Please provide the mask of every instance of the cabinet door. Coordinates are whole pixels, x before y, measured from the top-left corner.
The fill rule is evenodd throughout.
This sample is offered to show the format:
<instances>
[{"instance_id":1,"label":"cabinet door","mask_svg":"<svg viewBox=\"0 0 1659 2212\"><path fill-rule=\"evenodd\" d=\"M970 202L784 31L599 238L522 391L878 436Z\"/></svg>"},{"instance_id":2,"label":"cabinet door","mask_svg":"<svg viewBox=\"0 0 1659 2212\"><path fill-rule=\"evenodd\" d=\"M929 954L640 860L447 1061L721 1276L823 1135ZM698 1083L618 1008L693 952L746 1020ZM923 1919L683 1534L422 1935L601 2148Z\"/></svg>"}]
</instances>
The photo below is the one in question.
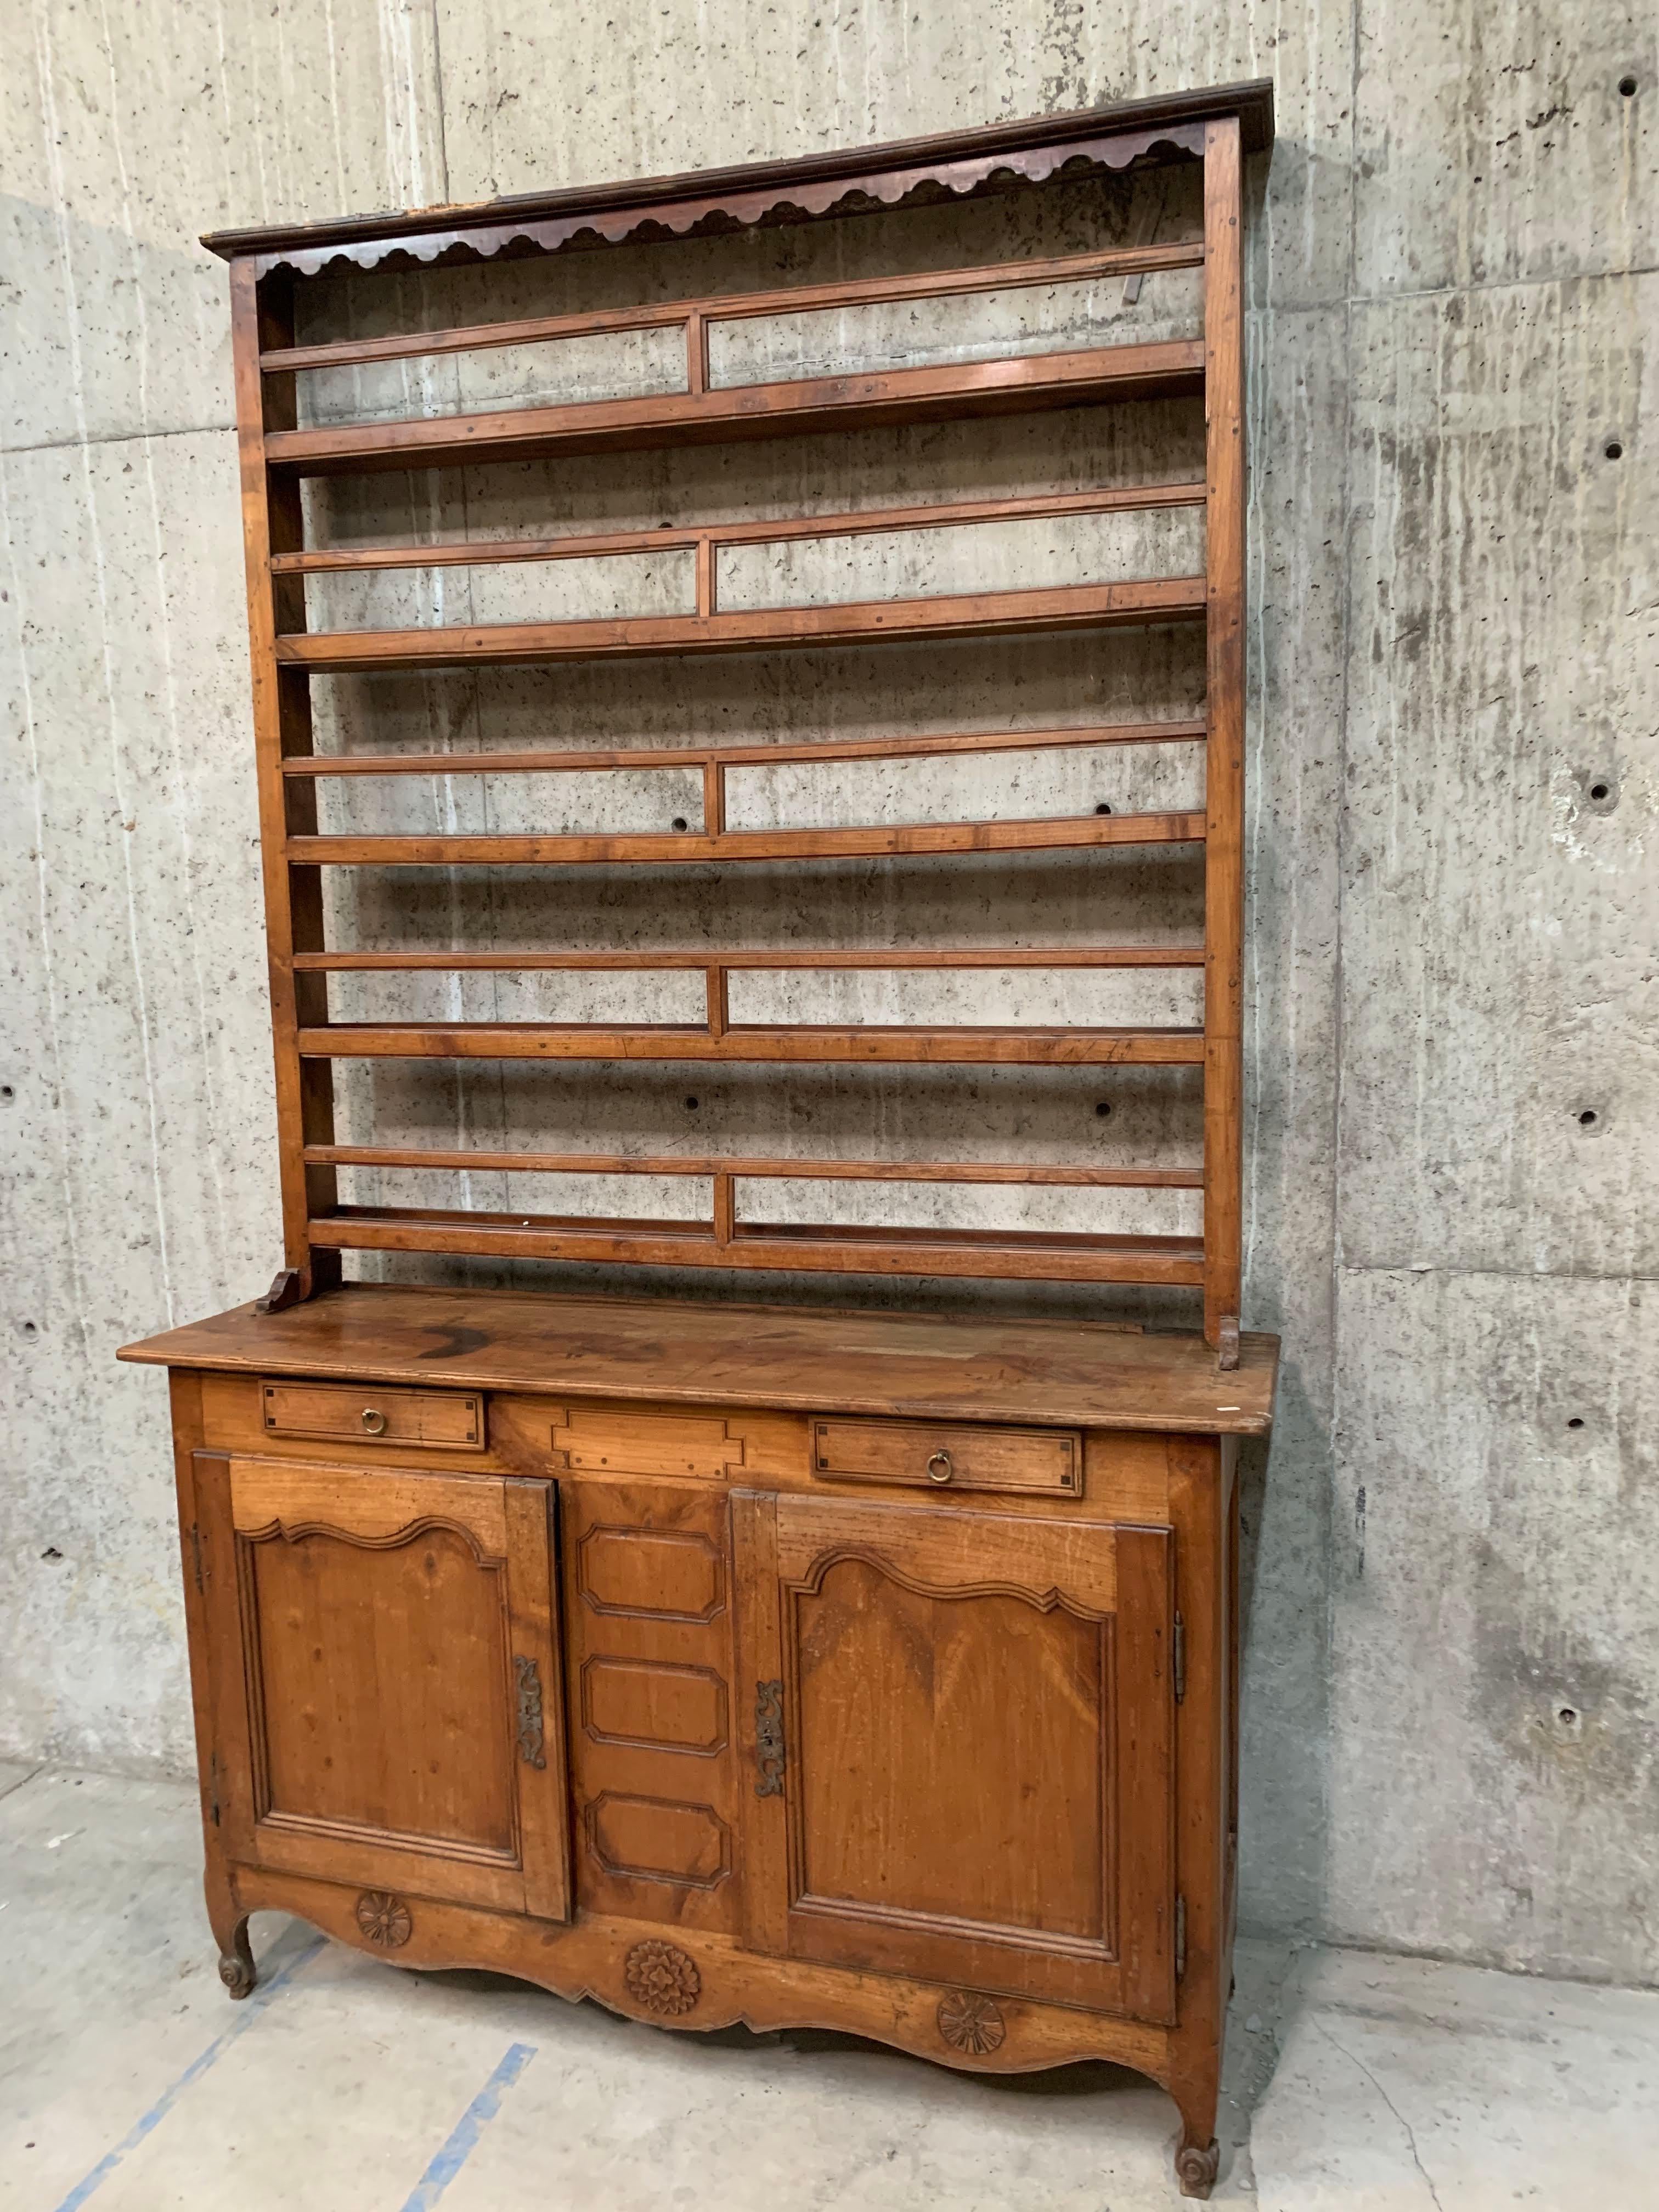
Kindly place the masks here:
<instances>
[{"instance_id":1,"label":"cabinet door","mask_svg":"<svg viewBox=\"0 0 1659 2212\"><path fill-rule=\"evenodd\" d=\"M840 1966L881 1970L1168 2021L1174 2006L1171 1595L1169 1532L988 1513L925 1510L738 1492L734 1498L749 1759L748 1936L757 1948Z\"/></svg>"},{"instance_id":2,"label":"cabinet door","mask_svg":"<svg viewBox=\"0 0 1659 2212\"><path fill-rule=\"evenodd\" d=\"M198 1495L207 1501L202 1565L213 1649L216 1797L230 1856L280 1870L562 1919L570 1909L562 1717L554 1607L550 1484L526 1480L303 1465L197 1454Z\"/></svg>"}]
</instances>

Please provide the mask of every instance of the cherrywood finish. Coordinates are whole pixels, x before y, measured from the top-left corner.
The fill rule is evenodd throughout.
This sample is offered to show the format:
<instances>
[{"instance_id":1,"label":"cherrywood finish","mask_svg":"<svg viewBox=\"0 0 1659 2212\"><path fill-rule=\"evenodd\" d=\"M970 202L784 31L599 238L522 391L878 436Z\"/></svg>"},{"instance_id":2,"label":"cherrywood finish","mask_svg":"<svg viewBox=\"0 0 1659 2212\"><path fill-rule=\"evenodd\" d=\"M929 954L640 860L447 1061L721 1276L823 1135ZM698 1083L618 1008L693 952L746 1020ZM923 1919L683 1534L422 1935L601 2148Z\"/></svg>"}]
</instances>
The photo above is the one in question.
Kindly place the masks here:
<instances>
[{"instance_id":1,"label":"cherrywood finish","mask_svg":"<svg viewBox=\"0 0 1659 2212\"><path fill-rule=\"evenodd\" d=\"M337 1164L435 1167L509 1172L598 1172L653 1176L829 1181L878 1181L1092 1188L1201 1188L1201 1172L1194 1169L1032 1166L1019 1163L876 1162L713 1155L559 1154L528 1152L337 1146L307 1149L307 1156Z\"/></svg>"},{"instance_id":2,"label":"cherrywood finish","mask_svg":"<svg viewBox=\"0 0 1659 2212\"><path fill-rule=\"evenodd\" d=\"M1202 618L1206 606L1205 579L1197 576L752 611L428 629L280 635L274 646L276 665L318 673L373 672L484 663L520 664L848 647L884 641L955 639L1121 627Z\"/></svg>"},{"instance_id":3,"label":"cherrywood finish","mask_svg":"<svg viewBox=\"0 0 1659 2212\"><path fill-rule=\"evenodd\" d=\"M901 1971L1167 2022L1173 2012L1169 1745L1167 1538L1160 1533L983 1514L737 1495L739 1575L776 1585L757 1611L744 1674L776 1682L787 1782L759 1832L749 1875L766 1933L787 1955L837 1966ZM1128 1552L1142 1617L1119 1634L1118 1554Z\"/></svg>"},{"instance_id":4,"label":"cherrywood finish","mask_svg":"<svg viewBox=\"0 0 1659 2212\"><path fill-rule=\"evenodd\" d=\"M648 222L657 231L680 234L717 217L723 227L818 218L854 206L890 206L921 186L954 197L1042 182L1063 169L1123 169L1146 159L1201 153L1205 123L1212 117L1238 117L1245 153L1261 153L1273 143L1273 100L1271 80L1258 80L900 141L813 154L795 159L519 196L489 203L207 234L202 243L228 260L252 255L262 276L278 267L315 270L336 257L370 268L392 252L410 252L422 259L487 258L508 247L550 251L585 233L619 240Z\"/></svg>"},{"instance_id":5,"label":"cherrywood finish","mask_svg":"<svg viewBox=\"0 0 1659 2212\"><path fill-rule=\"evenodd\" d=\"M556 1726L551 1764L546 1749L559 1696L546 1484L195 1455L196 1522L211 1639L222 1674L216 1707L220 1826L236 1859L297 1874L342 1873L374 1890L414 1887L499 1909L562 1919L569 1908L569 1875Z\"/></svg>"},{"instance_id":6,"label":"cherrywood finish","mask_svg":"<svg viewBox=\"0 0 1659 2212\"><path fill-rule=\"evenodd\" d=\"M945 528L980 522L1066 517L1103 513L1149 511L1203 505L1207 495L1205 483L1182 482L1162 485L1099 487L1083 491L990 500L933 501L907 507L865 509L846 514L595 534L568 534L545 539L447 540L386 546L329 548L271 556L272 574L352 573L368 570L545 562L623 554L647 554L757 544L781 544Z\"/></svg>"},{"instance_id":7,"label":"cherrywood finish","mask_svg":"<svg viewBox=\"0 0 1659 2212\"><path fill-rule=\"evenodd\" d=\"M1227 1364L1236 1364L1231 1340L1238 1321L1242 1274L1242 1235L1244 618L1244 518L1243 403L1242 198L1240 124L1237 117L1213 119L1206 125L1204 179L1206 459L1209 492L1206 516L1208 740L1206 749L1205 1063L1205 1329Z\"/></svg>"},{"instance_id":8,"label":"cherrywood finish","mask_svg":"<svg viewBox=\"0 0 1659 2212\"><path fill-rule=\"evenodd\" d=\"M823 1419L813 1423L811 1442L813 1474L828 1478L954 1489L1081 1494L1083 1468L1082 1440L1073 1432L918 1422L878 1421Z\"/></svg>"},{"instance_id":9,"label":"cherrywood finish","mask_svg":"<svg viewBox=\"0 0 1659 2212\"><path fill-rule=\"evenodd\" d=\"M714 295L659 304L335 341L309 346L267 348L261 355L262 373L271 374L491 349L586 336L685 325L702 325L705 352L708 328L714 324L902 301L942 298L1085 281L1096 277L1203 265L1202 242L1168 243L878 278ZM691 388L707 386L707 362Z\"/></svg>"},{"instance_id":10,"label":"cherrywood finish","mask_svg":"<svg viewBox=\"0 0 1659 2212\"><path fill-rule=\"evenodd\" d=\"M1073 406L1104 400L1174 396L1202 389L1204 349L1196 341L1176 340L999 361L875 372L622 399L313 428L272 430L266 442L267 463L283 477L429 467L823 434Z\"/></svg>"},{"instance_id":11,"label":"cherrywood finish","mask_svg":"<svg viewBox=\"0 0 1659 2212\"><path fill-rule=\"evenodd\" d=\"M483 1450L485 1447L482 1401L476 1395L458 1397L447 1392L360 1389L275 1381L262 1387L262 1407L265 1431L270 1435L335 1438L370 1437L405 1446L411 1444L448 1450Z\"/></svg>"},{"instance_id":12,"label":"cherrywood finish","mask_svg":"<svg viewBox=\"0 0 1659 2212\"><path fill-rule=\"evenodd\" d=\"M1257 85L703 175L213 238L229 270L286 1265L266 1299L125 1349L169 1370L210 1917L232 1995L254 1986L248 1915L280 1908L399 1965L492 1966L665 2026L833 2026L971 2070L1009 2071L1096 2057L1139 2068L1177 2100L1181 2187L1207 2195L1235 1902L1237 1806L1237 1440L1270 1429L1278 1344L1241 1331L1243 623L1242 161L1271 139L1271 88ZM751 743L318 756L312 687L338 672L637 658L793 651L1172 623L1205 625L1203 717ZM1190 1067L1203 1073L1202 1158L1135 1166L952 1158L948 1130L918 1158L700 1151L338 1142L332 1063L362 1058L754 1066ZM1058 926L1018 946L768 945L356 950L326 941L325 868L651 868L1185 848L1204 877L1203 941L1066 943ZM797 436L1126 400L1203 395L1205 475L671 528L342 548L306 543L304 476ZM325 267L472 259L1000 192L1165 161L1202 164L1202 236L942 270L301 344L297 290ZM792 1272L1153 1285L1202 1296L1204 1336L1148 1334L1136 1325L344 1284L350 1249ZM736 385L720 381L710 333L739 321L1119 278L1201 271L1202 336ZM830 605L722 607L721 549L1201 506L1203 571ZM727 816L732 769L1143 744L1205 749L1202 806L1022 820L734 830ZM734 973L1203 970L1202 1027L733 1022ZM689 769L702 781L701 821L672 833L428 836L323 833L317 793L327 778ZM301 422L302 380L316 372L655 329L681 334L684 391L398 421ZM661 554L686 555L689 606L673 615L410 629L313 629L307 577ZM745 1218L750 1182L1201 1192L1201 1235L778 1224ZM702 972L701 1022L337 1021L331 974ZM707 1218L664 1219L341 1203L341 1168L697 1178Z\"/></svg>"},{"instance_id":13,"label":"cherrywood finish","mask_svg":"<svg viewBox=\"0 0 1659 2212\"><path fill-rule=\"evenodd\" d=\"M841 1311L701 1301L349 1284L325 1297L267 1316L248 1304L122 1348L122 1359L256 1380L277 1375L477 1392L568 1391L623 1401L726 1405L1107 1431L1267 1436L1277 1378L1278 1340L1246 1333L1237 1372L1222 1375L1200 1340L1185 1334L1150 1334L1128 1325L914 1311Z\"/></svg>"},{"instance_id":14,"label":"cherrywood finish","mask_svg":"<svg viewBox=\"0 0 1659 2212\"><path fill-rule=\"evenodd\" d=\"M278 1907L395 1964L491 1966L665 2025L838 2026L965 2068L1006 2071L1097 2056L1138 2067L1170 2087L1183 2115L1178 2173L1199 2194L1210 2166L1231 1923L1237 1812L1237 1437L1271 1419L1273 1341L1247 1337L1239 1370L1224 1376L1197 1340L1115 1328L356 1287L262 1318L243 1310L126 1350L170 1367L211 1919L233 1995L254 1984L246 1916ZM402 1401L399 1433L329 1426L337 1408Z\"/></svg>"},{"instance_id":15,"label":"cherrywood finish","mask_svg":"<svg viewBox=\"0 0 1659 2212\"><path fill-rule=\"evenodd\" d=\"M1071 746L1201 740L1206 736L1206 722L1167 720L1138 724L1099 724L1036 731L902 735L877 738L825 738L805 744L731 744L509 752L290 757L280 763L284 776L318 777L568 772L648 769L704 768L1036 750Z\"/></svg>"},{"instance_id":16,"label":"cherrywood finish","mask_svg":"<svg viewBox=\"0 0 1659 2212\"><path fill-rule=\"evenodd\" d=\"M337 1249L492 1254L502 1258L576 1259L651 1266L718 1264L737 1270L846 1273L850 1268L870 1274L1141 1283L1192 1287L1202 1285L1202 1248L1197 1240L1176 1237L1095 1236L956 1229L918 1232L885 1226L852 1231L811 1223L775 1229L737 1223L733 1208L732 1176L714 1177L714 1222L611 1219L600 1228L581 1218L393 1208L345 1209L313 1226L317 1243Z\"/></svg>"},{"instance_id":17,"label":"cherrywood finish","mask_svg":"<svg viewBox=\"0 0 1659 2212\"><path fill-rule=\"evenodd\" d=\"M485 206L213 237L230 264L286 1248L277 1306L338 1283L344 1249L554 1257L630 1264L1156 1283L1200 1289L1206 1338L1231 1363L1241 1298L1243 502L1240 245L1243 155L1271 139L1271 88L1260 84L732 172L579 190ZM568 1219L341 1204L340 1166L440 1164L335 1145L331 1063L360 1056L793 1065L1202 1066L1202 1232L1194 1237L747 1229L740 1189L754 1163L714 1158L707 1228L585 1214ZM325 941L323 869L781 866L890 856L933 859L1177 846L1203 856L1206 923L1201 947L1079 947L1075 965L1203 964L1203 1028L1033 1029L732 1023L729 978L746 967L877 965L873 954L690 951L357 952ZM319 757L311 735L311 686L337 673L848 647L1201 621L1208 644L1204 720L778 743ZM1058 406L1109 406L1152 394L1203 394L1207 428L1204 477L1100 485L639 530L341 547L305 542L301 475L806 434ZM364 269L399 253L426 260L558 250L568 243L821 216L929 196L1029 190L1053 178L1176 160L1202 165L1202 235L873 277L700 294L633 305L300 344L295 338L295 287L340 257ZM811 761L923 758L1065 745L1204 743L1202 810L754 831L727 826L729 770ZM1035 574L1019 588L732 611L719 604L720 550L1085 514L1203 507L1204 573L1059 583ZM1200 272L1201 336L1070 348L1013 342L996 358L724 385L711 371L710 334L723 325L900 302L924 318L937 301L1183 270ZM319 834L317 782L337 776L598 771L699 769L703 818L683 831L540 835ZM407 629L314 629L306 618L307 576L663 554L689 554L696 600L684 613ZM684 391L386 421L301 422L303 380L320 371L656 330L681 333ZM337 971L627 966L702 966L707 1012L702 1025L332 1021L326 977ZM893 956L907 969L1049 963L1045 948L938 948ZM599 1148L544 1156L571 1176L629 1171ZM878 1161L824 1180L901 1180L902 1163Z\"/></svg>"},{"instance_id":18,"label":"cherrywood finish","mask_svg":"<svg viewBox=\"0 0 1659 2212\"><path fill-rule=\"evenodd\" d=\"M741 1025L718 1032L677 1026L475 1023L441 1024L337 1023L298 1033L300 1054L347 1057L895 1062L935 1064L1073 1065L1191 1065L1202 1059L1202 1032L1181 1030L921 1029L876 1025Z\"/></svg>"},{"instance_id":19,"label":"cherrywood finish","mask_svg":"<svg viewBox=\"0 0 1659 2212\"><path fill-rule=\"evenodd\" d=\"M361 866L451 866L471 865L674 865L700 861L740 861L1054 850L1198 842L1206 834L1206 817L1194 811L1156 814L747 832L534 836L295 836L287 842L289 858L297 863Z\"/></svg>"}]
</instances>

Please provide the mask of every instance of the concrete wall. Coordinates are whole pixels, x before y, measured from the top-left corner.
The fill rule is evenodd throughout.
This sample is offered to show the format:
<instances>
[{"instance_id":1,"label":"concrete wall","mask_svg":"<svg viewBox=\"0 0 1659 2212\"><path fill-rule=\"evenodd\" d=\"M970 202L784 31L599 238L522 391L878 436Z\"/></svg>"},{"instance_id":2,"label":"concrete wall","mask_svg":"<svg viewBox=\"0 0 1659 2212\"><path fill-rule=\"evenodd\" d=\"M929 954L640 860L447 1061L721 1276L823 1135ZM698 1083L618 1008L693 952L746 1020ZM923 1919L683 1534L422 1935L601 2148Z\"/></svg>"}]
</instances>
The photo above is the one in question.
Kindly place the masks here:
<instances>
[{"instance_id":1,"label":"concrete wall","mask_svg":"<svg viewBox=\"0 0 1659 2212\"><path fill-rule=\"evenodd\" d=\"M0 1753L145 1769L191 1759L161 1385L112 1363L117 1342L251 1296L273 1267L276 1222L222 270L193 246L198 230L775 155L1269 72L1277 80L1279 143L1252 187L1249 1322L1285 1333L1286 1378L1270 1466L1252 1468L1243 1886L1248 1920L1547 1971L1635 1980L1659 1976L1656 1430L1659 1405L1642 1317L1656 1261L1653 824L1659 732L1659 514L1647 453L1656 368L1656 38L1650 10L1547 0L1312 1L1299 9L1100 0L852 6L587 10L514 0L296 0L283 7L20 0L0 17L0 1128L6 1147Z\"/></svg>"}]
</instances>

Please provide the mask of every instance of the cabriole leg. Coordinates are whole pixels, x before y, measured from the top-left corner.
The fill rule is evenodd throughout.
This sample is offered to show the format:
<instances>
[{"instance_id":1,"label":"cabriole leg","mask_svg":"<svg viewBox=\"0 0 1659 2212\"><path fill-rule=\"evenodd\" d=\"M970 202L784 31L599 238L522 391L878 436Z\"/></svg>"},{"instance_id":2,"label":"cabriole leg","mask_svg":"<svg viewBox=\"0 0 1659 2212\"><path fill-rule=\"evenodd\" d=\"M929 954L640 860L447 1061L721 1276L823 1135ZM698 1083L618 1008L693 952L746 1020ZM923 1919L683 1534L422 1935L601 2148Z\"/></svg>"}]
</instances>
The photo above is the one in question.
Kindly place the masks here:
<instances>
[{"instance_id":1,"label":"cabriole leg","mask_svg":"<svg viewBox=\"0 0 1659 2212\"><path fill-rule=\"evenodd\" d=\"M1194 2068L1170 2086L1182 2118L1182 2141L1176 2155L1176 2174L1183 2197L1207 2201L1219 2166L1219 2149L1214 2133L1219 2088L1220 2051L1215 2048Z\"/></svg>"}]
</instances>

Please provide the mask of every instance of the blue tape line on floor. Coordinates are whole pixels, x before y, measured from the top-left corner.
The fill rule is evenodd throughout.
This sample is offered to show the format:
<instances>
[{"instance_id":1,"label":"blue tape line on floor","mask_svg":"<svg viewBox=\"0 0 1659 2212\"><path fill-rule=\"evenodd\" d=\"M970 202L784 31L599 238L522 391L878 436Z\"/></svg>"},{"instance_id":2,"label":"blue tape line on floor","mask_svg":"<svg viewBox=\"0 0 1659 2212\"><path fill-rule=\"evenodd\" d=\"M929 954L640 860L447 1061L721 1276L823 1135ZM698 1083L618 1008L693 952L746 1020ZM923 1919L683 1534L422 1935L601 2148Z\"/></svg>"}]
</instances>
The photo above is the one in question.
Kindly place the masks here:
<instances>
[{"instance_id":1,"label":"blue tape line on floor","mask_svg":"<svg viewBox=\"0 0 1659 2212\"><path fill-rule=\"evenodd\" d=\"M209 2045L137 2121L122 2141L63 2199L55 2212L76 2212L107 2177L155 2128L171 2109L185 2090L208 2071L226 2050L246 2031L300 1967L323 1948L325 1939L319 1935L309 1941L281 1967L258 1984L252 1996L241 2003L234 2022Z\"/></svg>"},{"instance_id":2,"label":"blue tape line on floor","mask_svg":"<svg viewBox=\"0 0 1659 2212\"><path fill-rule=\"evenodd\" d=\"M495 2116L505 2092L515 2082L538 2047L521 2043L512 2045L483 2088L473 2100L441 2148L436 2153L403 2207L401 2212L430 2212L476 2146L484 2125Z\"/></svg>"}]
</instances>

